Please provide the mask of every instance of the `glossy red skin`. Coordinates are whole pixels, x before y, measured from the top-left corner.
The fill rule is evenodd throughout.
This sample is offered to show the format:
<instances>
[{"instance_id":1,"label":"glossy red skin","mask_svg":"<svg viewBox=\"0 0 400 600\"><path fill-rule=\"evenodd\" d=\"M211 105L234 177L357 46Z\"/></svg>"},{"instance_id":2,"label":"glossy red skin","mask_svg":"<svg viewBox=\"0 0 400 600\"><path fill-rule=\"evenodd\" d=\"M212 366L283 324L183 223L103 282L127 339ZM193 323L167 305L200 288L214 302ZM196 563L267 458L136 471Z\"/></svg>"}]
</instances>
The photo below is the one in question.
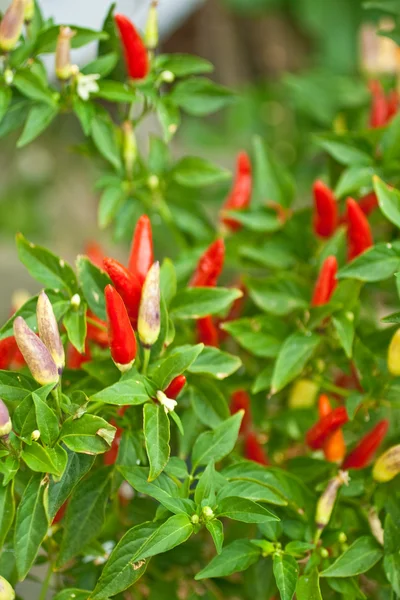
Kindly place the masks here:
<instances>
[{"instance_id":1,"label":"glossy red skin","mask_svg":"<svg viewBox=\"0 0 400 600\"><path fill-rule=\"evenodd\" d=\"M131 21L123 15L119 14L115 14L114 18L123 47L127 71L130 78L135 80L139 80L145 78L149 71L149 60L147 50L139 34Z\"/></svg>"},{"instance_id":2,"label":"glossy red skin","mask_svg":"<svg viewBox=\"0 0 400 600\"><path fill-rule=\"evenodd\" d=\"M0 341L0 369L4 370L9 369L11 363L18 347L15 340L14 336L10 336Z\"/></svg>"},{"instance_id":3,"label":"glossy red skin","mask_svg":"<svg viewBox=\"0 0 400 600\"><path fill-rule=\"evenodd\" d=\"M109 423L116 427L116 432L110 448L107 452L103 454L103 461L105 465L110 466L114 465L116 461L123 432L123 429L117 426L114 420Z\"/></svg>"},{"instance_id":4,"label":"glossy red skin","mask_svg":"<svg viewBox=\"0 0 400 600\"><path fill-rule=\"evenodd\" d=\"M345 459L342 466L343 469L361 469L368 466L377 450L382 442L387 432L390 423L386 420L381 420L371 431L364 436L353 450L349 454Z\"/></svg>"},{"instance_id":5,"label":"glossy red skin","mask_svg":"<svg viewBox=\"0 0 400 600\"><path fill-rule=\"evenodd\" d=\"M89 310L87 312L87 317L96 322L101 326L98 327L92 323L87 322L87 339L93 342L103 348L106 348L108 345L108 337L106 329L107 324L96 316L96 315Z\"/></svg>"},{"instance_id":6,"label":"glossy red skin","mask_svg":"<svg viewBox=\"0 0 400 600\"><path fill-rule=\"evenodd\" d=\"M128 269L133 276L138 280L141 286L143 286L144 281L150 268L154 262L153 244L151 222L147 215L142 215L137 222L133 236L129 261L128 265Z\"/></svg>"},{"instance_id":7,"label":"glossy red skin","mask_svg":"<svg viewBox=\"0 0 400 600\"><path fill-rule=\"evenodd\" d=\"M341 462L343 459L346 451L342 429L338 429L328 436L323 446L324 455L327 460L333 462ZM319 418L322 418L331 413L332 409L328 396L321 394L318 401Z\"/></svg>"},{"instance_id":8,"label":"glossy red skin","mask_svg":"<svg viewBox=\"0 0 400 600\"><path fill-rule=\"evenodd\" d=\"M374 191L369 193L359 199L358 204L363 213L367 216L373 212L378 206L379 205L377 197Z\"/></svg>"},{"instance_id":9,"label":"glossy red skin","mask_svg":"<svg viewBox=\"0 0 400 600\"><path fill-rule=\"evenodd\" d=\"M337 276L338 266L336 256L328 256L324 262L315 285L311 305L314 306L320 306L328 303L336 287L337 283L336 274Z\"/></svg>"},{"instance_id":10,"label":"glossy red skin","mask_svg":"<svg viewBox=\"0 0 400 600\"><path fill-rule=\"evenodd\" d=\"M219 333L217 328L213 321L212 316L207 316L202 318L201 318L196 321L197 335L197 339L198 343L202 343L206 346L219 347Z\"/></svg>"},{"instance_id":11,"label":"glossy red skin","mask_svg":"<svg viewBox=\"0 0 400 600\"><path fill-rule=\"evenodd\" d=\"M263 465L268 465L269 462L263 447L258 441L255 433L250 431L247 434L244 441L244 455L246 459L256 462Z\"/></svg>"},{"instance_id":12,"label":"glossy red skin","mask_svg":"<svg viewBox=\"0 0 400 600\"><path fill-rule=\"evenodd\" d=\"M249 394L244 390L238 390L231 394L230 410L231 414L235 414L240 410L244 410L244 413L239 432L241 434L246 434L250 429L252 424L251 409L251 400Z\"/></svg>"},{"instance_id":13,"label":"glossy red skin","mask_svg":"<svg viewBox=\"0 0 400 600\"><path fill-rule=\"evenodd\" d=\"M222 208L222 221L231 231L235 231L241 228L241 224L235 219L223 216L224 211L246 209L249 205L251 200L252 190L252 169L250 160L248 154L245 152L240 152L237 158L236 174L234 183L231 191Z\"/></svg>"},{"instance_id":14,"label":"glossy red skin","mask_svg":"<svg viewBox=\"0 0 400 600\"><path fill-rule=\"evenodd\" d=\"M223 269L225 254L225 247L223 239L218 239L210 245L202 255L199 260L193 276L189 284L190 287L212 287L216 286L219 277Z\"/></svg>"},{"instance_id":15,"label":"glossy red skin","mask_svg":"<svg viewBox=\"0 0 400 600\"><path fill-rule=\"evenodd\" d=\"M380 82L376 80L374 80L369 83L369 87L371 92L372 98L370 113L369 124L371 128L376 128L381 127L385 125L387 121L389 116L388 105L384 90Z\"/></svg>"},{"instance_id":16,"label":"glossy red skin","mask_svg":"<svg viewBox=\"0 0 400 600\"><path fill-rule=\"evenodd\" d=\"M314 208L314 220L313 224L316 235L325 238L331 237L335 231L338 225L338 208L336 200L332 190L320 180L318 180L313 184Z\"/></svg>"},{"instance_id":17,"label":"glossy red skin","mask_svg":"<svg viewBox=\"0 0 400 600\"><path fill-rule=\"evenodd\" d=\"M103 268L103 261L104 255L103 251L101 247L96 241L91 241L86 244L85 253L91 262L96 266L101 269Z\"/></svg>"},{"instance_id":18,"label":"glossy red skin","mask_svg":"<svg viewBox=\"0 0 400 600\"><path fill-rule=\"evenodd\" d=\"M369 223L365 215L355 200L349 197L346 202L347 208L347 224L348 260L351 261L373 245L373 239Z\"/></svg>"},{"instance_id":19,"label":"glossy red skin","mask_svg":"<svg viewBox=\"0 0 400 600\"><path fill-rule=\"evenodd\" d=\"M176 399L184 387L186 383L186 378L184 375L180 375L176 377L175 377L169 385L164 391L165 395L169 398L172 399Z\"/></svg>"},{"instance_id":20,"label":"glossy red skin","mask_svg":"<svg viewBox=\"0 0 400 600\"><path fill-rule=\"evenodd\" d=\"M394 116L397 114L399 107L400 98L399 93L397 90L393 89L391 90L390 90L387 96L387 119L388 121Z\"/></svg>"},{"instance_id":21,"label":"glossy red skin","mask_svg":"<svg viewBox=\"0 0 400 600\"><path fill-rule=\"evenodd\" d=\"M306 442L311 449L321 449L328 436L348 422L349 418L345 407L341 406L334 409L328 414L320 419L306 434Z\"/></svg>"},{"instance_id":22,"label":"glossy red skin","mask_svg":"<svg viewBox=\"0 0 400 600\"><path fill-rule=\"evenodd\" d=\"M136 328L137 324L140 303L142 286L138 278L134 275L119 262L112 258L106 257L103 262L104 268L112 281L115 288L122 298L126 307L133 327Z\"/></svg>"},{"instance_id":23,"label":"glossy red skin","mask_svg":"<svg viewBox=\"0 0 400 600\"><path fill-rule=\"evenodd\" d=\"M136 340L125 305L121 297L115 289L111 285L107 285L105 289L105 295L107 316L109 344L112 357L115 363L122 365L127 365L133 361L136 356Z\"/></svg>"},{"instance_id":24,"label":"glossy red skin","mask_svg":"<svg viewBox=\"0 0 400 600\"><path fill-rule=\"evenodd\" d=\"M66 364L69 369L80 369L84 363L91 361L91 353L90 348L88 342L86 342L85 347L85 353L83 354L78 351L72 344L69 344L67 350Z\"/></svg>"},{"instance_id":25,"label":"glossy red skin","mask_svg":"<svg viewBox=\"0 0 400 600\"><path fill-rule=\"evenodd\" d=\"M64 515L67 507L68 501L66 501L60 508L56 514L52 522L53 525L59 522L60 522Z\"/></svg>"}]
</instances>

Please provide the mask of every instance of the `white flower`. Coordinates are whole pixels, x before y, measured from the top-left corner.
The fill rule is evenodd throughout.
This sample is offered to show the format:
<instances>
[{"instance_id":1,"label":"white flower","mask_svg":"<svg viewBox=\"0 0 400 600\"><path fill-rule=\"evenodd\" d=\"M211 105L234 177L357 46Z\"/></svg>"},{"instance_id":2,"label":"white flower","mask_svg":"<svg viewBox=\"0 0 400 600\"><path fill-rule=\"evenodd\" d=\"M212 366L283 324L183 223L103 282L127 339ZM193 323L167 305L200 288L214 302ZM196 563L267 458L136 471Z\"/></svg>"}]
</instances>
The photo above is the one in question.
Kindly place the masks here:
<instances>
[{"instance_id":1,"label":"white flower","mask_svg":"<svg viewBox=\"0 0 400 600\"><path fill-rule=\"evenodd\" d=\"M99 91L99 86L96 81L100 78L100 74L93 74L85 75L81 73L77 73L77 91L78 95L82 100L87 101L89 98L91 93L95 93Z\"/></svg>"},{"instance_id":2,"label":"white flower","mask_svg":"<svg viewBox=\"0 0 400 600\"><path fill-rule=\"evenodd\" d=\"M167 397L162 391L158 391L156 395L157 399L160 403L160 404L164 406L164 409L166 413L174 411L175 407L176 407L177 403L176 401Z\"/></svg>"}]
</instances>

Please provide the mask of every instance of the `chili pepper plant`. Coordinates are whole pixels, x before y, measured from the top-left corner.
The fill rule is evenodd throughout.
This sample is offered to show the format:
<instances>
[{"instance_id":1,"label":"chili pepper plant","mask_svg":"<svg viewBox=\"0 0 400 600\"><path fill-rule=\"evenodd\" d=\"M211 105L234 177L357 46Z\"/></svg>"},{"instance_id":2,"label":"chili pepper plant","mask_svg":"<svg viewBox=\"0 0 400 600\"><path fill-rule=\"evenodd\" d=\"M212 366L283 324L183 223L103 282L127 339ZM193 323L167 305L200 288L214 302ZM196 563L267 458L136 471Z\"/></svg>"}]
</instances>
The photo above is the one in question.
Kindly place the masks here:
<instances>
[{"instance_id":1,"label":"chili pepper plant","mask_svg":"<svg viewBox=\"0 0 400 600\"><path fill-rule=\"evenodd\" d=\"M400 343L399 324L400 220L400 116L394 79L359 83L372 93L356 120L351 110L340 117L347 127L317 135L320 179L310 182L307 203L297 203L295 181L258 136L247 150L238 148L234 175L206 159L191 156L175 159L169 149L183 113L202 118L235 101L235 94L210 80L211 63L193 56L157 52L157 6L151 5L145 36L111 7L101 32L45 21L36 2L13 0L1 21L0 136L19 130L17 148L28 145L54 122L75 117L81 126L83 159L98 164L99 224L132 240L121 262L92 244L73 264L17 234L17 252L22 263L43 289L38 295L13 305L11 318L0 329L0 600L24 597L18 582L33 580L41 583L40 599L66 600L235 598L270 599L393 599L400 595ZM80 69L71 60L71 49L98 41L98 58ZM139 150L135 136L150 113L160 127ZM57 81L49 81L41 58L53 53ZM168 257L152 231L160 222L168 240ZM219 199L218 211L203 208L209 190Z\"/></svg>"}]
</instances>

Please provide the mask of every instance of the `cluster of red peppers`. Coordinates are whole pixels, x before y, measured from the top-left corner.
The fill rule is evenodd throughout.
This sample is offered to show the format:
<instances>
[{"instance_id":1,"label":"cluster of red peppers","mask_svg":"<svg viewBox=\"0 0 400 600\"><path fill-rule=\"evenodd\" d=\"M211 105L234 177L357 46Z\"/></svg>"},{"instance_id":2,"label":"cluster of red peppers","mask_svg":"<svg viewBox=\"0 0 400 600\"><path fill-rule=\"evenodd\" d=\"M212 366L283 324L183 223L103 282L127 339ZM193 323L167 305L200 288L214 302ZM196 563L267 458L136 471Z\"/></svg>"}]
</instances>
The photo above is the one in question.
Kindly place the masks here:
<instances>
[{"instance_id":1,"label":"cluster of red peppers","mask_svg":"<svg viewBox=\"0 0 400 600\"><path fill-rule=\"evenodd\" d=\"M232 415L243 409L244 413L240 428L239 434L243 441L243 450L245 458L263 465L268 465L269 463L268 458L262 444L260 443L259 438L253 427L251 412L251 402L249 394L244 390L236 390L231 396L230 410Z\"/></svg>"}]
</instances>

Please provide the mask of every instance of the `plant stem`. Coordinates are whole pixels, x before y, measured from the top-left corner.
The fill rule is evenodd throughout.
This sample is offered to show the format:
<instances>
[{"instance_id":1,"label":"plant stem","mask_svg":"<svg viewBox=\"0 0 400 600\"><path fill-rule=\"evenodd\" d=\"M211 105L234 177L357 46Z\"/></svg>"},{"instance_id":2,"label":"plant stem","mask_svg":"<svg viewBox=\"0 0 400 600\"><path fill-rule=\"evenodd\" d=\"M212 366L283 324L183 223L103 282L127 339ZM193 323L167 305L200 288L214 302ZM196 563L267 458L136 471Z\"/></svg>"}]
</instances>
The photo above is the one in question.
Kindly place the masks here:
<instances>
[{"instance_id":1,"label":"plant stem","mask_svg":"<svg viewBox=\"0 0 400 600\"><path fill-rule=\"evenodd\" d=\"M89 317L86 318L86 319L88 323L101 330L106 332L107 331L107 327L101 323Z\"/></svg>"},{"instance_id":2,"label":"plant stem","mask_svg":"<svg viewBox=\"0 0 400 600\"><path fill-rule=\"evenodd\" d=\"M348 397L351 393L350 391L330 383L325 380L317 378L316 379L316 380L324 390L332 392L345 397Z\"/></svg>"},{"instance_id":3,"label":"plant stem","mask_svg":"<svg viewBox=\"0 0 400 600\"><path fill-rule=\"evenodd\" d=\"M57 415L60 422L62 420L61 401L62 396L61 387L61 382L59 382L59 383L56 387L52 392L53 397L55 401L55 404Z\"/></svg>"},{"instance_id":4,"label":"plant stem","mask_svg":"<svg viewBox=\"0 0 400 600\"><path fill-rule=\"evenodd\" d=\"M104 405L104 403L99 401L100 402L92 402L89 406L86 411L88 413L92 413L96 411L98 410L96 409L102 408Z\"/></svg>"},{"instance_id":5,"label":"plant stem","mask_svg":"<svg viewBox=\"0 0 400 600\"><path fill-rule=\"evenodd\" d=\"M160 193L155 195L156 204L159 213L161 217L174 236L177 242L182 249L187 249L188 247L186 240L177 227L175 221L168 205Z\"/></svg>"},{"instance_id":6,"label":"plant stem","mask_svg":"<svg viewBox=\"0 0 400 600\"><path fill-rule=\"evenodd\" d=\"M49 565L47 573L42 585L41 594L40 592L39 600L45 600L46 598L51 579L53 573L52 564L53 563L49 563Z\"/></svg>"},{"instance_id":7,"label":"plant stem","mask_svg":"<svg viewBox=\"0 0 400 600\"><path fill-rule=\"evenodd\" d=\"M148 348L144 348L143 355L143 359L142 374L145 375L146 375L149 363L150 357L150 349Z\"/></svg>"}]
</instances>

